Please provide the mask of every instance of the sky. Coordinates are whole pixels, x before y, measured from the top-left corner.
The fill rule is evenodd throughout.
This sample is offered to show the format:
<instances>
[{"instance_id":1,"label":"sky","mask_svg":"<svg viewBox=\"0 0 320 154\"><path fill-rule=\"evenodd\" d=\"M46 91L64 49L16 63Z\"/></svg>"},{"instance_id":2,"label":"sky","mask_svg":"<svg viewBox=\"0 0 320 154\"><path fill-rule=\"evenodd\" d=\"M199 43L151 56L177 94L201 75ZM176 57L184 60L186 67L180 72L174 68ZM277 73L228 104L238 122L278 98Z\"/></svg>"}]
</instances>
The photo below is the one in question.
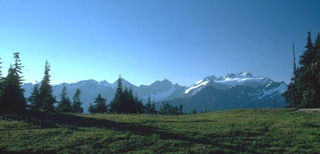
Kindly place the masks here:
<instances>
[{"instance_id":1,"label":"sky","mask_svg":"<svg viewBox=\"0 0 320 154\"><path fill-rule=\"evenodd\" d=\"M0 0L0 57L3 63L2 71L5 75L9 66L13 63L13 52L20 52L23 66L23 75L26 82L42 81L45 63L47 59L51 66L51 80L52 84L75 82L88 79L103 80L114 82L120 75L135 85L150 84L157 80L168 79L172 82L187 86L209 75L223 76L228 73L249 72L255 75L268 77L276 81L284 81L288 83L292 74L292 41L296 44L297 57L303 53L308 31L312 32L313 39L320 30L320 1L315 0L222 0L101 0Z\"/></svg>"}]
</instances>

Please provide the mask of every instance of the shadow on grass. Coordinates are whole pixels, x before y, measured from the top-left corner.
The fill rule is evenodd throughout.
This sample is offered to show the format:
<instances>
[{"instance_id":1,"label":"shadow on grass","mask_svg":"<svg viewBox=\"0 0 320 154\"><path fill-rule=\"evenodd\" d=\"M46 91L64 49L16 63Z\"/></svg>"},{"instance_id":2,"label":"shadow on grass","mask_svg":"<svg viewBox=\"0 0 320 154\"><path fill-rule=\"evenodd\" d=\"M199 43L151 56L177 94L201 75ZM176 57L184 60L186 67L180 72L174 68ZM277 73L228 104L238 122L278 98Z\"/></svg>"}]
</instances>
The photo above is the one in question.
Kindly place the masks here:
<instances>
[{"instance_id":1,"label":"shadow on grass","mask_svg":"<svg viewBox=\"0 0 320 154\"><path fill-rule=\"evenodd\" d=\"M158 135L160 139L164 139L164 140L168 139L175 140L197 144L209 145L215 147L219 147L222 149L226 148L235 152L247 152L251 150L245 147L241 146L241 147L237 146L225 145L215 142L215 140L209 137L192 137L181 134L169 132L163 129L146 126L141 125L134 123L115 122L110 120L98 119L67 114L53 113L31 112L27 112L19 115L5 115L0 118L10 120L22 120L32 124L40 126L42 128L57 128L61 127L66 128L78 130L78 127L93 127L110 129L127 132L127 131L131 132L136 135L146 136L153 135L153 134Z\"/></svg>"}]
</instances>

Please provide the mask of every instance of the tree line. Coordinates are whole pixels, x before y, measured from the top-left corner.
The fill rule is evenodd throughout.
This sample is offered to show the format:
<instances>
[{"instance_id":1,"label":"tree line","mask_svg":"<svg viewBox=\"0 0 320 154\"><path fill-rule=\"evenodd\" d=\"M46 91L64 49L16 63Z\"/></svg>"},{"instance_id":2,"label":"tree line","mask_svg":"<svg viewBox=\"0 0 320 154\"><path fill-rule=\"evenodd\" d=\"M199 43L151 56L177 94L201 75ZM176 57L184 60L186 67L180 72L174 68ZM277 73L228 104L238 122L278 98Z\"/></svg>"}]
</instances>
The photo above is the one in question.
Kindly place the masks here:
<instances>
[{"instance_id":1,"label":"tree line","mask_svg":"<svg viewBox=\"0 0 320 154\"><path fill-rule=\"evenodd\" d=\"M294 44L293 45L293 75L290 83L286 92L283 94L289 107L302 108L315 108L320 107L320 34L318 33L314 42L314 44L312 40L311 34L312 33L308 32L307 39L304 52L300 57L299 62L300 66L297 66L295 57L295 53Z\"/></svg>"},{"instance_id":2,"label":"tree line","mask_svg":"<svg viewBox=\"0 0 320 154\"><path fill-rule=\"evenodd\" d=\"M22 87L23 77L21 76L23 67L20 59L19 52L15 52L14 57L15 63L9 67L8 74L6 77L2 77L1 70L1 58L0 61L0 113L20 113L29 110L35 112L56 112L83 113L82 103L80 99L81 91L78 87L74 94L71 101L66 92L67 90L65 84L64 84L58 100L52 95L53 91L52 86L50 83L50 65L46 60L45 67L44 76L40 84L36 83L34 86L30 97L26 99L24 96L24 90ZM172 106L167 103L162 104L159 111L156 108L154 103L149 96L146 103L144 105L137 95L133 95L133 92L131 88L123 88L121 77L117 81L117 87L115 95L110 104L106 104L106 99L99 94L96 97L93 104L90 104L88 111L91 113L137 113L160 114L183 114L183 106Z\"/></svg>"}]
</instances>

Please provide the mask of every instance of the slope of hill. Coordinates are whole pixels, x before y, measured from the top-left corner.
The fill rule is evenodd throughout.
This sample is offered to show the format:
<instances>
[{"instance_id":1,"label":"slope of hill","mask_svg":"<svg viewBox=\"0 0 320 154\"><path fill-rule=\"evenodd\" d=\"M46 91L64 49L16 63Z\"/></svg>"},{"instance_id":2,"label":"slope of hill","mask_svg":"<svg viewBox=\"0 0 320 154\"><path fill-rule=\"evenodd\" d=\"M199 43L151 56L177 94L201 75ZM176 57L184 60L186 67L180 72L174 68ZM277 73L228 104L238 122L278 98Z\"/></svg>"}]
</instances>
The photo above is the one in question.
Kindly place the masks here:
<instances>
[{"instance_id":1,"label":"slope of hill","mask_svg":"<svg viewBox=\"0 0 320 154\"><path fill-rule=\"evenodd\" d=\"M302 113L292 113L292 109L255 109L243 110L237 110L178 116L144 115L130 115L108 114L85 115L63 114L30 114L22 116L6 115L0 117L0 153L129 153L229 153L318 153L320 149L319 131L320 127L320 117L318 114Z\"/></svg>"}]
</instances>

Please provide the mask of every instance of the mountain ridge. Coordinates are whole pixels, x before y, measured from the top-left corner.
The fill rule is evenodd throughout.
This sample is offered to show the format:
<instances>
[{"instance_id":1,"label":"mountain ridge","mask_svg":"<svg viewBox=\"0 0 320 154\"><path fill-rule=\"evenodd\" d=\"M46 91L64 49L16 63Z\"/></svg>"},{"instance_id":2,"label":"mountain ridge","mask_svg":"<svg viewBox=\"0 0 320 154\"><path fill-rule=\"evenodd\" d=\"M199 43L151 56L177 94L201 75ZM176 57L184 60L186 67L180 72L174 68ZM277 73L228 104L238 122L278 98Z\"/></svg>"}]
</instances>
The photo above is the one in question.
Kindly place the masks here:
<instances>
[{"instance_id":1,"label":"mountain ridge","mask_svg":"<svg viewBox=\"0 0 320 154\"><path fill-rule=\"evenodd\" d=\"M277 93L281 97L280 95L286 87L285 82L276 82L266 77L258 77L254 76L250 73L243 72L238 74L230 73L223 76L217 77L213 75L205 77L197 82L190 86L183 86L176 83L174 85L169 79L158 80L148 85L140 84L142 85L137 86L122 78L123 87L131 88L136 95L145 102L150 95L152 100L156 102L156 106L159 107L162 101L166 101L170 103L179 105L173 100L182 99L186 99L190 98L199 93L203 93L202 91L205 89L211 89L211 91L219 91L230 92L233 90L229 90L237 86L251 87L253 89L250 91L255 91L259 94L258 98L262 99L267 96ZM117 81L111 83L105 80L99 81L92 79L83 80L73 83L66 83L59 84L53 85L53 95L58 99L63 86L65 84L67 88L67 94L71 99L77 88L80 88L82 92L81 97L83 104L84 109L87 110L89 104L93 102L94 99L99 93L106 98L108 104L112 101L117 85ZM34 84L30 83L26 83L22 85L25 90L25 97L29 97L31 93ZM215 95L214 93L208 92L211 95ZM181 104L185 104L183 101ZM187 109L184 111L188 111ZM197 108L196 106L193 107Z\"/></svg>"}]
</instances>

